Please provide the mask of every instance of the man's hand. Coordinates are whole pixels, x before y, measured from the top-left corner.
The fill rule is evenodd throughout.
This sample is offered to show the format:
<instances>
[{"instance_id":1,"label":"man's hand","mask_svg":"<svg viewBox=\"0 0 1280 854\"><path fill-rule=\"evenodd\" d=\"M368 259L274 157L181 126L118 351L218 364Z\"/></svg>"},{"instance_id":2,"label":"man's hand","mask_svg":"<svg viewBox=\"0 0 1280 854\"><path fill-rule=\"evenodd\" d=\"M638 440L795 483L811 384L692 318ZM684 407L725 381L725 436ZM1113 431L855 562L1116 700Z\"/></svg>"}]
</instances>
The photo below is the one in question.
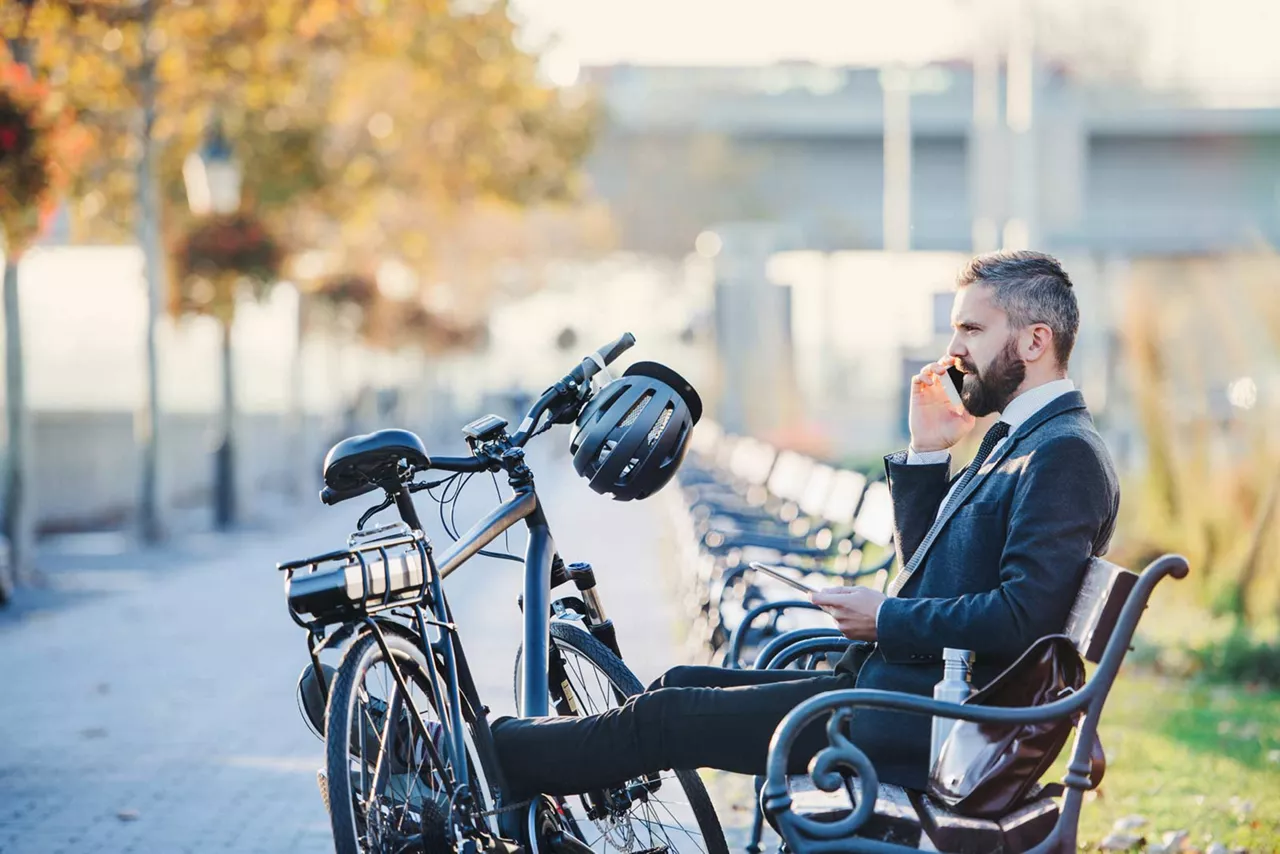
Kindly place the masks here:
<instances>
[{"instance_id":1,"label":"man's hand","mask_svg":"<svg viewBox=\"0 0 1280 854\"><path fill-rule=\"evenodd\" d=\"M856 586L830 588L812 593L811 600L834 618L837 627L845 637L852 640L873 641L877 639L876 618L880 604L887 598L884 594L867 587Z\"/></svg>"},{"instance_id":2,"label":"man's hand","mask_svg":"<svg viewBox=\"0 0 1280 854\"><path fill-rule=\"evenodd\" d=\"M952 381L946 374L954 359L946 357L923 367L919 373L912 378L909 406L909 423L911 447L916 453L949 449L965 437L974 427L976 419L962 407L957 407L952 404L942 384Z\"/></svg>"}]
</instances>

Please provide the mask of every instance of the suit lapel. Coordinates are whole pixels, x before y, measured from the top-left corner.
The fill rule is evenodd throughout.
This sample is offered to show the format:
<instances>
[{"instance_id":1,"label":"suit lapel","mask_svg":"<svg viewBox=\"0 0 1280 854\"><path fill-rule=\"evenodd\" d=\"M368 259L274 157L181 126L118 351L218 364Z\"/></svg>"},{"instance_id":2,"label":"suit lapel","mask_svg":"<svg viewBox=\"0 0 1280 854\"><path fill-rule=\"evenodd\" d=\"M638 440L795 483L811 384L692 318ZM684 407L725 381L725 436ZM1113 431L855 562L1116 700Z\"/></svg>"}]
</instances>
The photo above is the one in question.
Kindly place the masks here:
<instances>
[{"instance_id":1,"label":"suit lapel","mask_svg":"<svg viewBox=\"0 0 1280 854\"><path fill-rule=\"evenodd\" d=\"M947 502L950 506L936 519L908 564L912 573L922 564L935 539L947 522L978 488L990 472L994 471L1026 437L1052 418L1069 411L1086 408L1083 397L1079 391L1072 391L1055 399L1034 414L1007 438L1005 442L990 457L966 485L954 501Z\"/></svg>"}]
</instances>

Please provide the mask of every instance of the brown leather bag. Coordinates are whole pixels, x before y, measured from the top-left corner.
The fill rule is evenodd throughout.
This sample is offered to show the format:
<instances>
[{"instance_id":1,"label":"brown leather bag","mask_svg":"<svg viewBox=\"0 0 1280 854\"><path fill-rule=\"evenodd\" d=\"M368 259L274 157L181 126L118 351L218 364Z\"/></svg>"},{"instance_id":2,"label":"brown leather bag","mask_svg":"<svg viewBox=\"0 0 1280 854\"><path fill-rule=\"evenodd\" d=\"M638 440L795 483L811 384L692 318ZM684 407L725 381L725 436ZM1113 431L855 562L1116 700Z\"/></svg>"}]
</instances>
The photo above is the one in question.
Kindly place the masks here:
<instances>
[{"instance_id":1,"label":"brown leather bag","mask_svg":"<svg viewBox=\"0 0 1280 854\"><path fill-rule=\"evenodd\" d=\"M1034 724L999 724L958 721L949 735L931 772L928 793L953 811L970 817L997 818L1005 815L1025 801L1041 777L1058 756L1076 723L1077 715L1069 718ZM968 705L1015 707L1029 707L1050 703L1081 689L1085 681L1085 666L1071 639L1065 635L1052 635L1041 638L994 680L964 701ZM1095 743L1093 752L1094 768L1090 775L1094 786L1100 781L1105 764L1100 745Z\"/></svg>"}]
</instances>

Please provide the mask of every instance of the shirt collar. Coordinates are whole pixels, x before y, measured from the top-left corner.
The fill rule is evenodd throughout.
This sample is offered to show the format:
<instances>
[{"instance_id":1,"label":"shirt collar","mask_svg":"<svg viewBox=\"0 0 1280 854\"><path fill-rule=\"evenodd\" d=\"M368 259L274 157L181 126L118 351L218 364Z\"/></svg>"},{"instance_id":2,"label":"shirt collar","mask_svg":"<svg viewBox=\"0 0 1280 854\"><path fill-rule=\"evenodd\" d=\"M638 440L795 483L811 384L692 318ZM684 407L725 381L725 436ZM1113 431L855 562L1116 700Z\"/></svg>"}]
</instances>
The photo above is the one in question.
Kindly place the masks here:
<instances>
[{"instance_id":1,"label":"shirt collar","mask_svg":"<svg viewBox=\"0 0 1280 854\"><path fill-rule=\"evenodd\" d=\"M1058 379L1025 391L1008 403L999 420L1010 425L1010 434L1045 406L1057 398L1075 390L1075 386L1071 378Z\"/></svg>"}]
</instances>

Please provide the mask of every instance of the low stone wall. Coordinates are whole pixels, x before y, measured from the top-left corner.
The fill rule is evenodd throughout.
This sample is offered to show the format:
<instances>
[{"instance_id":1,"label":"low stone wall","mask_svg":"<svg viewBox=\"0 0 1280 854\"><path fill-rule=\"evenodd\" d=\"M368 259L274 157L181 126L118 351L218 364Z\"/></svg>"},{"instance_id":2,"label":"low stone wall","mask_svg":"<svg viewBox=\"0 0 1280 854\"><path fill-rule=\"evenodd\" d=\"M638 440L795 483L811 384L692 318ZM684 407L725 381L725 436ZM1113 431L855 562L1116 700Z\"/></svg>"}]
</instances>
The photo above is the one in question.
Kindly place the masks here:
<instances>
[{"instance_id":1,"label":"low stone wall","mask_svg":"<svg viewBox=\"0 0 1280 854\"><path fill-rule=\"evenodd\" d=\"M127 412L40 412L33 414L32 433L31 497L37 533L116 528L134 519L140 490L141 450L135 434L135 416ZM283 415L244 415L238 420L236 455L237 484L240 511L248 515L262 502L294 494L300 487L311 493L318 488L321 461L328 446L339 437L336 424L311 416L298 428ZM219 441L215 414L174 414L163 418L161 486L163 506L172 511L211 506L214 482L214 449Z\"/></svg>"}]
</instances>

